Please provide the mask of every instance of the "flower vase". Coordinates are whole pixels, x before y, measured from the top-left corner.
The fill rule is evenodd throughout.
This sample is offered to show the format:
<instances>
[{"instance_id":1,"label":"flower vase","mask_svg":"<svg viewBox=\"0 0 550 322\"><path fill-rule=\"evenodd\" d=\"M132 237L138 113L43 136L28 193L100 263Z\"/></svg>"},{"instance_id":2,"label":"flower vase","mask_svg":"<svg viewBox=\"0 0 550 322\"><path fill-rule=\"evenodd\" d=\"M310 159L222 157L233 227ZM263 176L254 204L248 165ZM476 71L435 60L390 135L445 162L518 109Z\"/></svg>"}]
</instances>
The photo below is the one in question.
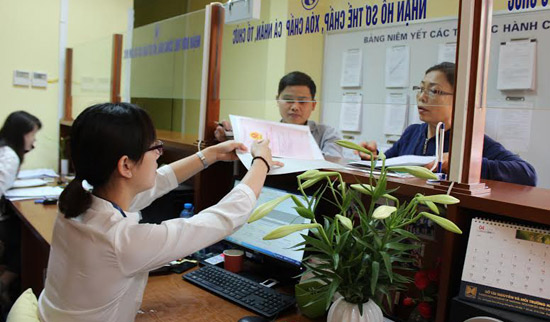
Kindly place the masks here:
<instances>
[{"instance_id":1,"label":"flower vase","mask_svg":"<svg viewBox=\"0 0 550 322\"><path fill-rule=\"evenodd\" d=\"M367 302L362 304L363 314L361 315L357 304L350 303L345 301L344 297L340 297L332 304L328 313L327 322L340 322L344 321L349 322L383 322L383 315L381 309L374 301L370 300Z\"/></svg>"}]
</instances>

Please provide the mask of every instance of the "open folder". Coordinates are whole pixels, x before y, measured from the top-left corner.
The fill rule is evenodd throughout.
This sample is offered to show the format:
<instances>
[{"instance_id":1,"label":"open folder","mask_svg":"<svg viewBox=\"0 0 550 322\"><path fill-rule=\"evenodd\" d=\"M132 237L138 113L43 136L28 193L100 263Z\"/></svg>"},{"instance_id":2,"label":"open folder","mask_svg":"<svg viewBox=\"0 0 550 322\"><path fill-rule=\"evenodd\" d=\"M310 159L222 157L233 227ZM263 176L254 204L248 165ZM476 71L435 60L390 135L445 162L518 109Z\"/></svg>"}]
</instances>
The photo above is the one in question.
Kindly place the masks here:
<instances>
[{"instance_id":1,"label":"open folder","mask_svg":"<svg viewBox=\"0 0 550 322\"><path fill-rule=\"evenodd\" d=\"M427 156L407 155L403 155L405 156L400 156L392 158L388 158L385 163L386 167L399 166L423 166L432 162L435 161L435 156ZM371 161L353 161L348 164L351 165L361 167L366 167L371 168ZM375 168L382 168L382 161L379 159L376 163Z\"/></svg>"}]
</instances>

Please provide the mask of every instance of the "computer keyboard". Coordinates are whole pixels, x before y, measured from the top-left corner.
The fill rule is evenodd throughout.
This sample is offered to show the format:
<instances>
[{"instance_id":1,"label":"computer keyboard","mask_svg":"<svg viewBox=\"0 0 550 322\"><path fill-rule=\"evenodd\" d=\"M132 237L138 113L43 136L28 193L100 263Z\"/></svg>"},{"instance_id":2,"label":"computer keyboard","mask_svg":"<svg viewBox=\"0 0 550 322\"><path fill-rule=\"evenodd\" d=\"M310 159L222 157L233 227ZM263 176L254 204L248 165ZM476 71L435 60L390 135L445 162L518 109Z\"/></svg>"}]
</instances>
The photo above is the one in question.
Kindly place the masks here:
<instances>
[{"instance_id":1,"label":"computer keyboard","mask_svg":"<svg viewBox=\"0 0 550 322\"><path fill-rule=\"evenodd\" d=\"M296 304L293 296L285 295L251 280L215 266L208 265L183 275L184 279L222 297L268 318L273 318L280 312Z\"/></svg>"}]
</instances>

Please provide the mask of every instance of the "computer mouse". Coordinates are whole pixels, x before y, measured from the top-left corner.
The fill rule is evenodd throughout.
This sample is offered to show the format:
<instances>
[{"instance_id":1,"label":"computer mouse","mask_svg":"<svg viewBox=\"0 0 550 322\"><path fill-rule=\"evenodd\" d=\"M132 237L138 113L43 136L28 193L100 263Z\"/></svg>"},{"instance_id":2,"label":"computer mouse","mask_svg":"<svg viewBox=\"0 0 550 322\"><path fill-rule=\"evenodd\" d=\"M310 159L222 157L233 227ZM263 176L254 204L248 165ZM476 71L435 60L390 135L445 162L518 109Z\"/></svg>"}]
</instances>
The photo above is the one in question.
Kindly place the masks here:
<instances>
[{"instance_id":1,"label":"computer mouse","mask_svg":"<svg viewBox=\"0 0 550 322\"><path fill-rule=\"evenodd\" d=\"M238 320L238 322L269 322L270 320L261 316L245 316Z\"/></svg>"}]
</instances>

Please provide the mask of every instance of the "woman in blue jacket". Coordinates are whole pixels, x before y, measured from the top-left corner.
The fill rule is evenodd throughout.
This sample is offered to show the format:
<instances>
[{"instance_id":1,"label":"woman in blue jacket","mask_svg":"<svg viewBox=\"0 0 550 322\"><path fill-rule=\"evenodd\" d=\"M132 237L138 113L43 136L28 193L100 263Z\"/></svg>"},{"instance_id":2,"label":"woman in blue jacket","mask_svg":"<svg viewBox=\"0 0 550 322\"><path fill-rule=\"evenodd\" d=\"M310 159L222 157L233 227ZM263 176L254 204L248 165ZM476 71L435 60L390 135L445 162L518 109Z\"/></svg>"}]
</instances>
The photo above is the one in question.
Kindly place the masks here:
<instances>
[{"instance_id":1,"label":"woman in blue jacket","mask_svg":"<svg viewBox=\"0 0 550 322\"><path fill-rule=\"evenodd\" d=\"M444 122L446 131L444 146L444 159L442 171L448 173L449 131L452 125L452 107L454 96L455 63L444 62L428 69L420 85L413 87L416 93L419 117L425 123L409 125L399 139L385 154L387 158L405 155L435 155L435 137L436 127L439 122ZM484 140L481 178L525 185L535 186L537 182L536 172L532 165L506 149L499 143L485 135ZM375 141L361 143L361 145L377 154L377 146ZM361 153L361 158L368 159L368 155ZM431 169L432 163L425 166Z\"/></svg>"}]
</instances>

